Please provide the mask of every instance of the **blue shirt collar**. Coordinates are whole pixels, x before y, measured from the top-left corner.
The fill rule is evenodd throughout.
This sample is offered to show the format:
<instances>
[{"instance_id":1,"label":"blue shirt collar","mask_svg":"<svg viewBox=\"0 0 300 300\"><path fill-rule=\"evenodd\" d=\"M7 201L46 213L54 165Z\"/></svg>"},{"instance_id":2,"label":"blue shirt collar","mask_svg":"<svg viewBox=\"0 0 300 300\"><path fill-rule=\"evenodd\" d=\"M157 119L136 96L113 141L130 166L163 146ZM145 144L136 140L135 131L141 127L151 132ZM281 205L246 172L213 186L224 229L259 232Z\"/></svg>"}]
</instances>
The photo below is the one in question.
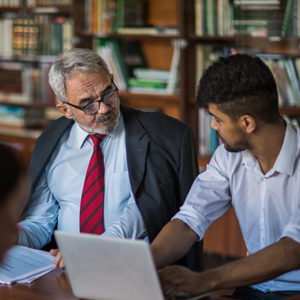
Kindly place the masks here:
<instances>
[{"instance_id":1,"label":"blue shirt collar","mask_svg":"<svg viewBox=\"0 0 300 300\"><path fill-rule=\"evenodd\" d=\"M89 133L82 129L77 123L75 121L71 129L70 134L72 138L72 144L79 149L81 148L87 139ZM104 140L108 139L107 138L107 137L114 138L118 137L125 128L124 123L123 117L121 111L117 126L112 132L108 134Z\"/></svg>"}]
</instances>

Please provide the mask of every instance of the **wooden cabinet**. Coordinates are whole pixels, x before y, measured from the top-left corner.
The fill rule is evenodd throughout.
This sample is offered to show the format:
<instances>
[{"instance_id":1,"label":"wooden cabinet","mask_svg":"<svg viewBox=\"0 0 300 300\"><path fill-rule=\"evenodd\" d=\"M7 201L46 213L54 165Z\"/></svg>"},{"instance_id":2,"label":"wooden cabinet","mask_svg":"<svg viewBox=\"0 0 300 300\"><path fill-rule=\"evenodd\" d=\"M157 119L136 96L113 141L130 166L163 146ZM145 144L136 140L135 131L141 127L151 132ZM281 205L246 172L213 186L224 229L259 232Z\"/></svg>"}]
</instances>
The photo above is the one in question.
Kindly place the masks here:
<instances>
[{"instance_id":1,"label":"wooden cabinet","mask_svg":"<svg viewBox=\"0 0 300 300\"><path fill-rule=\"evenodd\" d=\"M3 143L8 145L16 149L17 153L19 153L21 158L23 161L26 167L26 169L29 165L30 160L31 156L35 143L36 140L42 131L39 130L14 129L5 127L0 127L0 143Z\"/></svg>"}]
</instances>

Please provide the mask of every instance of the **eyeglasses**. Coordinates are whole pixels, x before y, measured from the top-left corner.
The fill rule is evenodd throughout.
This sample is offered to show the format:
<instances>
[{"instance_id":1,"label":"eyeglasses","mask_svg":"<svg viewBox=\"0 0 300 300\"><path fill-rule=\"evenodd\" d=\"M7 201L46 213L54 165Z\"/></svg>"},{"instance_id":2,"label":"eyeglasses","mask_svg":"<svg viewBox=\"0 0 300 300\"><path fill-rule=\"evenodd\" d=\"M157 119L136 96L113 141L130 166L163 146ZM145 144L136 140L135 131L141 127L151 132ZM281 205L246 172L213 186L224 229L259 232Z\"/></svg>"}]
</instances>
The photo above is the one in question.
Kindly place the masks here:
<instances>
[{"instance_id":1,"label":"eyeglasses","mask_svg":"<svg viewBox=\"0 0 300 300\"><path fill-rule=\"evenodd\" d=\"M114 87L114 90L104 95L98 100L88 104L82 107L72 104L68 102L64 102L64 103L69 105L82 111L87 115L92 115L97 113L100 107L100 103L103 102L105 105L110 106L118 100L118 91L119 91L115 84L113 80L112 79L112 83Z\"/></svg>"}]
</instances>

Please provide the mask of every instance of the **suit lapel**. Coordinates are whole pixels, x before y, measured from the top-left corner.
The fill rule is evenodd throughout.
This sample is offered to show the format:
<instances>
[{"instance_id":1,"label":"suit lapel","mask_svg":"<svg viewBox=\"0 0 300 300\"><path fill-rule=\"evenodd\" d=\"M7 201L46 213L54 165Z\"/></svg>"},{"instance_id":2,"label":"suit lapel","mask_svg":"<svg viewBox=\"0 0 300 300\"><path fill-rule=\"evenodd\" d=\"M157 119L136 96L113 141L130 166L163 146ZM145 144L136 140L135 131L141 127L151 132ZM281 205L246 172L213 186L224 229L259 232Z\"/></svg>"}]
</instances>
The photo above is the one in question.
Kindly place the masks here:
<instances>
[{"instance_id":1,"label":"suit lapel","mask_svg":"<svg viewBox=\"0 0 300 300\"><path fill-rule=\"evenodd\" d=\"M138 119L136 111L128 109L129 108L121 107L122 111L126 130L126 141L127 159L129 176L132 190L132 191L135 196L144 176L146 160L148 150L149 142L149 138L144 128Z\"/></svg>"},{"instance_id":2,"label":"suit lapel","mask_svg":"<svg viewBox=\"0 0 300 300\"><path fill-rule=\"evenodd\" d=\"M63 134L70 128L73 123L73 121L63 117L53 123L51 130L46 130L44 134L40 137L40 141L36 146L34 150L34 154L30 163L28 173L31 178L33 185L34 186L42 171L46 165L49 160L59 141Z\"/></svg>"}]
</instances>

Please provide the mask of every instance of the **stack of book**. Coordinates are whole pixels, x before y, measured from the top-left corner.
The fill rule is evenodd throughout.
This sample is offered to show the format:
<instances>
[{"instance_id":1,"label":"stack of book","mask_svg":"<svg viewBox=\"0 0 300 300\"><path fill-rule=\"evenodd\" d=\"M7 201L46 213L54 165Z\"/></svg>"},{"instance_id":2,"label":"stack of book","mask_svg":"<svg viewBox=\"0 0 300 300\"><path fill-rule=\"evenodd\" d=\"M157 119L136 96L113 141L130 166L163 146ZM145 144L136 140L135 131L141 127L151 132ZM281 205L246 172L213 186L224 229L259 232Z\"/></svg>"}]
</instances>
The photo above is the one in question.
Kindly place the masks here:
<instances>
[{"instance_id":1,"label":"stack of book","mask_svg":"<svg viewBox=\"0 0 300 300\"><path fill-rule=\"evenodd\" d=\"M67 5L71 5L72 1L73 0L0 0L0 6L15 7L31 7L42 6L46 6L61 5L59 6Z\"/></svg>"},{"instance_id":2,"label":"stack of book","mask_svg":"<svg viewBox=\"0 0 300 300\"><path fill-rule=\"evenodd\" d=\"M23 15L15 13L7 13L2 15L0 22L0 35L4 37L5 43L0 43L0 55L50 55L56 55L60 53L64 50L68 50L72 48L73 24L70 18L63 16L40 14L30 14L25 17Z\"/></svg>"},{"instance_id":3,"label":"stack of book","mask_svg":"<svg viewBox=\"0 0 300 300\"><path fill-rule=\"evenodd\" d=\"M134 92L146 93L159 94L161 93L166 95L167 91L168 84L170 77L170 71L166 70L145 69L137 68L134 71L134 77L129 78L129 91Z\"/></svg>"},{"instance_id":4,"label":"stack of book","mask_svg":"<svg viewBox=\"0 0 300 300\"><path fill-rule=\"evenodd\" d=\"M131 92L145 93L162 94L173 94L177 92L178 84L179 65L180 57L180 46L175 43L173 53L170 70L159 70L148 68L141 46L139 42L126 41L104 38L99 38L96 47L96 51L107 63L114 76L114 79L117 85L120 90L128 90Z\"/></svg>"},{"instance_id":5,"label":"stack of book","mask_svg":"<svg viewBox=\"0 0 300 300\"><path fill-rule=\"evenodd\" d=\"M200 36L205 35L216 35L223 36L232 35L233 4L231 0L195 0L195 33Z\"/></svg>"},{"instance_id":6,"label":"stack of book","mask_svg":"<svg viewBox=\"0 0 300 300\"><path fill-rule=\"evenodd\" d=\"M300 106L300 87L299 83L300 67L300 63L299 59L294 59L281 55L271 55L259 55L268 66L271 70L277 84L279 97L279 106Z\"/></svg>"},{"instance_id":7,"label":"stack of book","mask_svg":"<svg viewBox=\"0 0 300 300\"><path fill-rule=\"evenodd\" d=\"M51 66L51 62L45 62L41 61L38 67L29 62L25 64L20 62L0 62L0 101L26 104L33 104L33 103L53 105L57 102L54 94L48 83L48 73Z\"/></svg>"},{"instance_id":8,"label":"stack of book","mask_svg":"<svg viewBox=\"0 0 300 300\"><path fill-rule=\"evenodd\" d=\"M114 33L125 34L158 35L156 34L174 35L178 34L178 28L166 26L153 26L148 24L147 16L148 4L146 0L85 0L84 5L85 12L84 21L84 30L89 33L102 35L103 34Z\"/></svg>"},{"instance_id":9,"label":"stack of book","mask_svg":"<svg viewBox=\"0 0 300 300\"><path fill-rule=\"evenodd\" d=\"M180 52L181 46L180 41L173 41L173 54L171 63L170 70L162 70L144 69L136 68L133 73L134 77L129 79L129 90L132 92L136 92L158 94L173 94L177 93L178 85L179 72Z\"/></svg>"},{"instance_id":10,"label":"stack of book","mask_svg":"<svg viewBox=\"0 0 300 300\"><path fill-rule=\"evenodd\" d=\"M127 70L124 62L123 55L121 55L120 47L119 46L117 41L112 39L107 39L103 38L98 40L97 49L96 47L96 52L105 60L114 76L114 80L116 84L120 90L126 90L127 88L127 83L128 79Z\"/></svg>"},{"instance_id":11,"label":"stack of book","mask_svg":"<svg viewBox=\"0 0 300 300\"><path fill-rule=\"evenodd\" d=\"M285 36L295 37L299 37L300 35L300 4L298 0L285 0L285 11L281 29L281 37L287 37Z\"/></svg>"},{"instance_id":12,"label":"stack of book","mask_svg":"<svg viewBox=\"0 0 300 300\"><path fill-rule=\"evenodd\" d=\"M25 128L39 126L42 124L44 117L43 111L42 110L31 107L20 107L4 106L0 106L0 125L2 125L21 128Z\"/></svg>"},{"instance_id":13,"label":"stack of book","mask_svg":"<svg viewBox=\"0 0 300 300\"><path fill-rule=\"evenodd\" d=\"M268 0L264 1L256 0L234 0L234 7L233 24L234 34L256 36L266 37L267 36L280 36L280 32L282 23L284 8L281 4L280 0Z\"/></svg>"},{"instance_id":14,"label":"stack of book","mask_svg":"<svg viewBox=\"0 0 300 300\"><path fill-rule=\"evenodd\" d=\"M300 37L300 5L298 0L211 0L195 0L195 33L198 35L226 36L227 35L245 35L265 37L270 36L284 37L288 36L295 37Z\"/></svg>"}]
</instances>

